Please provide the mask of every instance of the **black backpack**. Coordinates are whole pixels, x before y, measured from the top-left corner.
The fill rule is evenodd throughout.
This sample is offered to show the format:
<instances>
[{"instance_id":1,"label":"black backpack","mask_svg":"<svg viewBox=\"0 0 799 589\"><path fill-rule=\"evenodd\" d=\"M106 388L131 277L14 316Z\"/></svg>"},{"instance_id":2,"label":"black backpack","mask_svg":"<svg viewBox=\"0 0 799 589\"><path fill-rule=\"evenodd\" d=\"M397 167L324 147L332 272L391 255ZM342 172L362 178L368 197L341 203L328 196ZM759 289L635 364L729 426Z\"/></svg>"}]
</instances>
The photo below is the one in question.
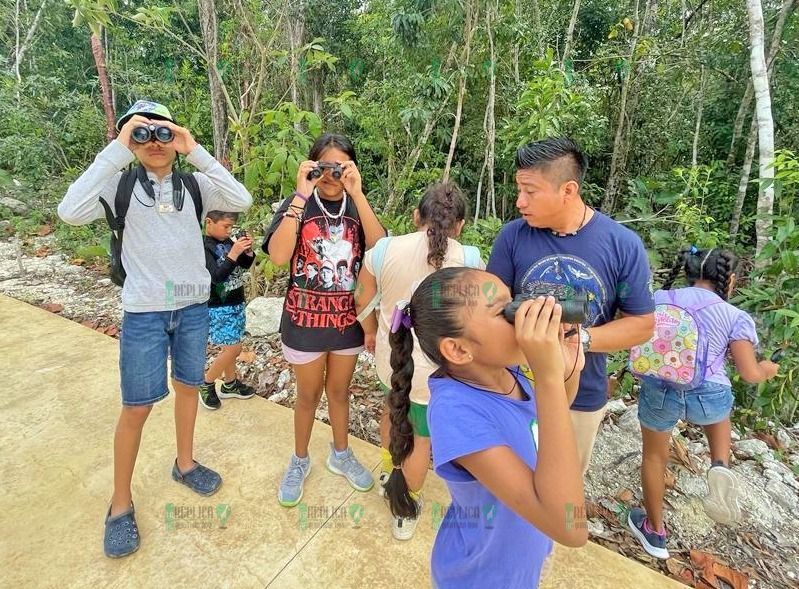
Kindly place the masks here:
<instances>
[{"instance_id":1,"label":"black backpack","mask_svg":"<svg viewBox=\"0 0 799 589\"><path fill-rule=\"evenodd\" d=\"M125 219L137 180L151 198L155 199L155 193L145 170L141 165L123 172L118 184L115 196L115 217L109 205L103 198L98 199L105 209L107 223L111 229L110 246L110 277L113 283L119 286L123 286L126 276L121 257ZM188 191L193 201L198 223L202 224L202 218L203 204L198 183L193 174L174 170L172 176L173 183L179 180Z\"/></svg>"}]
</instances>

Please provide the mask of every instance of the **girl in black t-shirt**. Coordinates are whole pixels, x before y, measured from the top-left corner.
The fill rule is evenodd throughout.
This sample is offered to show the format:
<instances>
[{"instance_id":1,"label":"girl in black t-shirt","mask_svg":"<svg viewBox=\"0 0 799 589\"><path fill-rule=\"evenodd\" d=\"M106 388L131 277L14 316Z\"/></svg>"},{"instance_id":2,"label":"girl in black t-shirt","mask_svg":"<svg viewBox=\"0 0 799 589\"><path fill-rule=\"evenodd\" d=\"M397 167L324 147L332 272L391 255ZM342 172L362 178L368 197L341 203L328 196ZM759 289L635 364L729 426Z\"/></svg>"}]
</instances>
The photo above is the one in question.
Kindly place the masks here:
<instances>
[{"instance_id":1,"label":"girl in black t-shirt","mask_svg":"<svg viewBox=\"0 0 799 589\"><path fill-rule=\"evenodd\" d=\"M343 263L350 267L363 258L364 252L386 234L364 194L353 145L345 136L324 133L312 146L308 160L300 164L297 177L297 190L279 207L261 247L275 264L282 265L289 262L292 269L299 268L297 262L302 260L303 273L291 272L281 322L281 334L284 356L292 365L297 380L297 401L295 407L295 450L278 490L279 503L290 508L301 501L304 481L310 471L308 448L316 410L323 390L327 393L330 419L334 437L326 465L331 472L344 476L356 490L367 491L374 485L372 475L357 460L348 446L349 388L358 355L363 349L364 335L357 318L354 300L354 280L344 289L336 279L336 269Z\"/></svg>"}]
</instances>

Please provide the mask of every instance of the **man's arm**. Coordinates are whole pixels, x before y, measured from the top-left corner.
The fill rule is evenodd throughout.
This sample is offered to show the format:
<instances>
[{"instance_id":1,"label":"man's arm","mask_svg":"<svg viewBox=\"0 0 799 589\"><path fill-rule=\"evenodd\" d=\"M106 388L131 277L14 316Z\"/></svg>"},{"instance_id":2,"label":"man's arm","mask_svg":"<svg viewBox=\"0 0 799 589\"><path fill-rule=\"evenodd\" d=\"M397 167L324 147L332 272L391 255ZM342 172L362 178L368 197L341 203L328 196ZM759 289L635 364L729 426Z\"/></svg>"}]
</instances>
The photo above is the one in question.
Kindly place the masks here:
<instances>
[{"instance_id":1,"label":"man's arm","mask_svg":"<svg viewBox=\"0 0 799 589\"><path fill-rule=\"evenodd\" d=\"M216 210L228 212L241 212L247 210L252 204L252 197L246 188L234 178L232 174L198 143L187 156L187 161L196 167L199 172L194 174L198 182L203 200L205 212Z\"/></svg>"},{"instance_id":2,"label":"man's arm","mask_svg":"<svg viewBox=\"0 0 799 589\"><path fill-rule=\"evenodd\" d=\"M114 200L116 189L122 169L134 160L134 155L128 148L117 140L113 140L96 157L94 161L84 173L69 187L65 196L58 207L58 216L65 222L71 225L83 225L105 216L104 209L98 200L102 197L114 210Z\"/></svg>"},{"instance_id":3,"label":"man's arm","mask_svg":"<svg viewBox=\"0 0 799 589\"><path fill-rule=\"evenodd\" d=\"M654 313L643 315L624 315L601 326L587 328L591 338L591 342L589 352L608 353L625 350L648 341L653 336L655 325Z\"/></svg>"},{"instance_id":4,"label":"man's arm","mask_svg":"<svg viewBox=\"0 0 799 589\"><path fill-rule=\"evenodd\" d=\"M642 344L652 338L655 329L654 302L651 285L651 273L646 250L638 235L631 234L627 243L622 244L621 265L616 292L621 316L601 326L587 328L591 337L590 352L606 353L627 350L636 345Z\"/></svg>"}]
</instances>

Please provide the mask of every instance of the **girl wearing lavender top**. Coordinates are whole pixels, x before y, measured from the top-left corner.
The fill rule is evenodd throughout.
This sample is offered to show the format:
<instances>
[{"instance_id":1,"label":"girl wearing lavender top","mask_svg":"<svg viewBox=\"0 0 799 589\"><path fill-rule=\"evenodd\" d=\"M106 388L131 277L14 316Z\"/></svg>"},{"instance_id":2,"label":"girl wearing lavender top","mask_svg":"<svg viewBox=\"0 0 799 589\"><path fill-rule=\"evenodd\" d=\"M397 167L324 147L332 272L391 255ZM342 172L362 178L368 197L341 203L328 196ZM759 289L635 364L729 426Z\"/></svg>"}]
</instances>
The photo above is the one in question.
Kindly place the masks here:
<instances>
[{"instance_id":1,"label":"girl wearing lavender top","mask_svg":"<svg viewBox=\"0 0 799 589\"><path fill-rule=\"evenodd\" d=\"M758 361L755 352L758 340L753 319L745 312L726 302L735 287L738 258L731 252L721 249L700 250L695 247L682 249L672 272L661 290L655 293L656 302L664 298L680 272L684 271L688 286L671 292L675 304L686 309L702 303L709 303L696 311L706 330L708 367L703 382L697 388L684 391L671 390L666 384L646 379L642 382L638 412L643 442L643 458L641 475L645 509L635 508L629 514L628 527L650 555L665 559L670 556L666 548L666 531L663 519L664 475L669 454L669 443L673 429L679 418L702 426L708 438L712 463L707 475L709 494L704 501L705 510L710 517L719 523L730 524L740 520L740 508L737 501L738 488L735 476L728 467L731 438L730 415L734 398L723 360L729 350L739 375L748 383L758 383L774 377L779 369L777 364L767 360Z\"/></svg>"},{"instance_id":2,"label":"girl wearing lavender top","mask_svg":"<svg viewBox=\"0 0 799 589\"><path fill-rule=\"evenodd\" d=\"M445 480L453 500L449 507L433 506L433 520L439 527L432 554L432 581L436 589L502 587L508 589L537 587L546 557L550 554L553 540L569 546L581 546L587 541L581 468L569 412L585 361L578 335L565 338L560 309L552 297L526 301L517 311L514 325L504 318L503 311L512 298L508 287L495 275L471 268L452 267L439 270L422 280L409 302L398 304L391 326L391 396L409 398L413 377L413 330L425 355L440 368L429 379L430 398L428 419L435 471ZM413 430L408 420L392 424L391 448L413 446ZM535 378L535 390L518 369L521 364L529 365ZM417 506L410 498L406 498L411 509Z\"/></svg>"}]
</instances>

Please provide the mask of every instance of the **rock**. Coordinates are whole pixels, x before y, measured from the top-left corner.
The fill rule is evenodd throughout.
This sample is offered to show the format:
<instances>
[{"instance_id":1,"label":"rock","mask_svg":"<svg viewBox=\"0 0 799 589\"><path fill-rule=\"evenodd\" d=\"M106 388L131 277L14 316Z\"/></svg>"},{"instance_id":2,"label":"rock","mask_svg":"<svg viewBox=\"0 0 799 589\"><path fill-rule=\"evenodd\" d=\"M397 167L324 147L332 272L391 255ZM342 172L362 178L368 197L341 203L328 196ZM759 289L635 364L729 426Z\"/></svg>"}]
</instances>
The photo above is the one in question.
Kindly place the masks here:
<instances>
[{"instance_id":1,"label":"rock","mask_svg":"<svg viewBox=\"0 0 799 589\"><path fill-rule=\"evenodd\" d=\"M587 524L588 528L589 534L597 536L604 534L605 530L604 526L600 520L589 519Z\"/></svg>"},{"instance_id":2,"label":"rock","mask_svg":"<svg viewBox=\"0 0 799 589\"><path fill-rule=\"evenodd\" d=\"M628 432L639 431L640 429L638 418L638 404L633 404L627 408L625 412L620 416L617 424L620 429Z\"/></svg>"},{"instance_id":3,"label":"rock","mask_svg":"<svg viewBox=\"0 0 799 589\"><path fill-rule=\"evenodd\" d=\"M105 278L98 280L98 284L102 286L107 286L112 284L112 282L110 278Z\"/></svg>"},{"instance_id":4,"label":"rock","mask_svg":"<svg viewBox=\"0 0 799 589\"><path fill-rule=\"evenodd\" d=\"M776 438L781 447L786 449L790 449L793 445L793 440L789 434L783 429L779 429L776 433Z\"/></svg>"},{"instance_id":5,"label":"rock","mask_svg":"<svg viewBox=\"0 0 799 589\"><path fill-rule=\"evenodd\" d=\"M273 402L278 403L287 399L290 391L284 390L280 392L272 395L267 399Z\"/></svg>"},{"instance_id":6,"label":"rock","mask_svg":"<svg viewBox=\"0 0 799 589\"><path fill-rule=\"evenodd\" d=\"M786 485L780 481L770 480L765 484L765 490L774 501L789 511L795 510L797 506L797 498L795 493Z\"/></svg>"},{"instance_id":7,"label":"rock","mask_svg":"<svg viewBox=\"0 0 799 589\"><path fill-rule=\"evenodd\" d=\"M705 453L705 444L700 441L698 442L690 442L688 445L688 450L690 454L699 455Z\"/></svg>"},{"instance_id":8,"label":"rock","mask_svg":"<svg viewBox=\"0 0 799 589\"><path fill-rule=\"evenodd\" d=\"M740 436L735 429L732 429L731 432L731 438L733 442L736 442L740 440L741 439Z\"/></svg>"},{"instance_id":9,"label":"rock","mask_svg":"<svg viewBox=\"0 0 799 589\"><path fill-rule=\"evenodd\" d=\"M761 440L755 439L740 440L734 444L734 451L740 456L744 458L753 458L757 457L773 459L773 455L767 444Z\"/></svg>"},{"instance_id":10,"label":"rock","mask_svg":"<svg viewBox=\"0 0 799 589\"><path fill-rule=\"evenodd\" d=\"M0 207L8 208L12 212L18 215L24 215L28 210L28 205L25 203L16 199L9 197L2 197L0 200Z\"/></svg>"},{"instance_id":11,"label":"rock","mask_svg":"<svg viewBox=\"0 0 799 589\"><path fill-rule=\"evenodd\" d=\"M257 297L250 302L246 308L246 318L247 332L254 336L264 336L274 334L279 332L283 306L283 297Z\"/></svg>"},{"instance_id":12,"label":"rock","mask_svg":"<svg viewBox=\"0 0 799 589\"><path fill-rule=\"evenodd\" d=\"M606 404L607 412L617 415L623 414L627 410L627 406L622 399L613 399Z\"/></svg>"},{"instance_id":13,"label":"rock","mask_svg":"<svg viewBox=\"0 0 799 589\"><path fill-rule=\"evenodd\" d=\"M291 377L290 369L284 369L280 374L277 379L276 388L278 391L282 391L289 382Z\"/></svg>"}]
</instances>

